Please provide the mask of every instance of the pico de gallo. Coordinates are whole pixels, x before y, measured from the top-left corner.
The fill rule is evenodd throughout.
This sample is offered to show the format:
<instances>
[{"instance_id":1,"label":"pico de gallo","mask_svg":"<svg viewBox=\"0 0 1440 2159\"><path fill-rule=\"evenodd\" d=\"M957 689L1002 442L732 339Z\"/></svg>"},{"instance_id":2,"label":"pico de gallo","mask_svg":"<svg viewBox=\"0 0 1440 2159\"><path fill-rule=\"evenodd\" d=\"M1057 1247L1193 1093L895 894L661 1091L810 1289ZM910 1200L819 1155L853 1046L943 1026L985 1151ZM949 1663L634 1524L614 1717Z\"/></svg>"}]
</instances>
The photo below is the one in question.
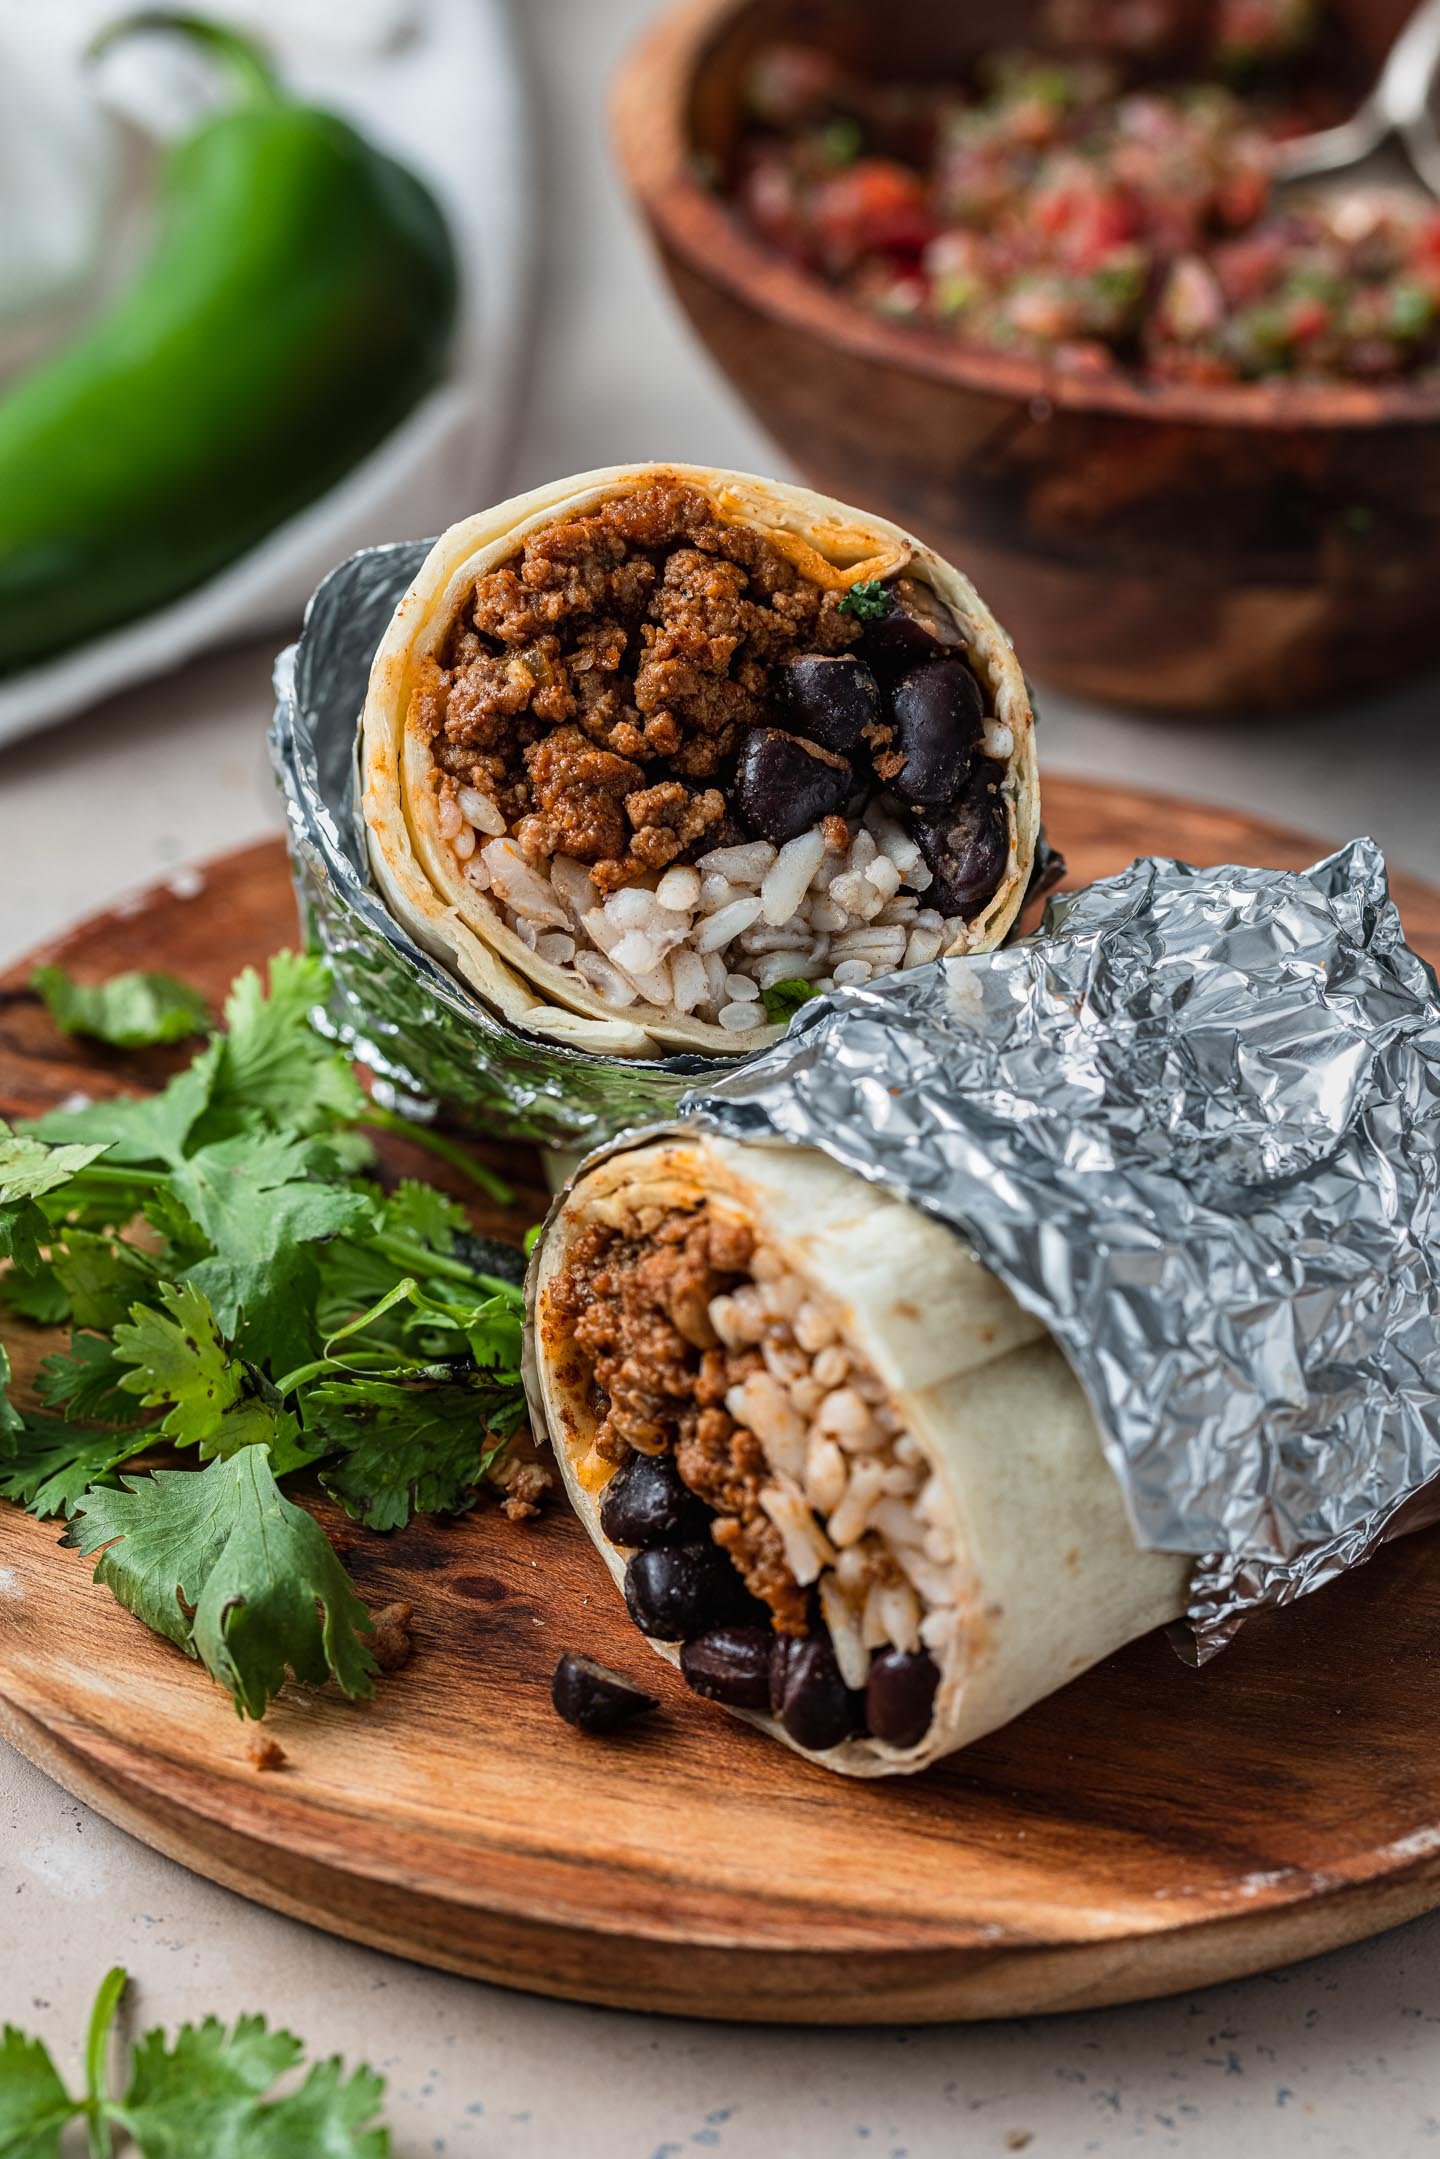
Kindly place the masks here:
<instances>
[{"instance_id":1,"label":"pico de gallo","mask_svg":"<svg viewBox=\"0 0 1440 2159\"><path fill-rule=\"evenodd\" d=\"M1307 0L1216 0L1199 13L1179 0L1050 0L1033 50L984 55L964 83L925 86L863 80L815 47L774 43L757 54L747 84L748 124L734 166L734 196L745 221L768 243L881 317L942 330L975 345L1039 357L1070 370L1133 370L1159 382L1234 383L1284 376L1381 382L1440 363L1440 207L1417 187L1277 191L1271 169L1277 140L1339 119L1349 104L1322 80L1323 36Z\"/></svg>"}]
</instances>

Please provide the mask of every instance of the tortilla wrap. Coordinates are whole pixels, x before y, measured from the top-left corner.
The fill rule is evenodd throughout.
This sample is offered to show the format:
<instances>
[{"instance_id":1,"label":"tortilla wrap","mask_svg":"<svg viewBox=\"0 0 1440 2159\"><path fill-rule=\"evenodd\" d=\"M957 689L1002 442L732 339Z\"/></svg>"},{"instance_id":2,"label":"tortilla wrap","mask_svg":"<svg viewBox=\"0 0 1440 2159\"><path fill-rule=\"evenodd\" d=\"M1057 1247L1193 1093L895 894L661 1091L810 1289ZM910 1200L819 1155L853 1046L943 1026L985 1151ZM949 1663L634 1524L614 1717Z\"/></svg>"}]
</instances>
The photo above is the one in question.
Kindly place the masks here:
<instances>
[{"instance_id":1,"label":"tortilla wrap","mask_svg":"<svg viewBox=\"0 0 1440 2159\"><path fill-rule=\"evenodd\" d=\"M968 641L967 659L1010 746L999 791L1008 833L1006 864L997 887L945 950L986 950L1001 942L1022 907L1035 858L1040 812L1032 717L1026 686L1009 641L968 580L942 557L894 525L796 485L703 467L642 465L597 470L530 491L455 525L438 540L402 600L374 658L361 724L362 801L373 873L389 910L408 932L507 1021L543 1038L604 1055L646 1059L682 1051L729 1057L759 1049L783 1032L758 1005L755 1027L728 1028L644 1001L616 1011L570 964L555 964L530 949L507 923L489 893L477 889L442 834L437 768L429 741L407 721L417 680L442 649L477 578L508 562L533 534L663 480L702 490L723 522L759 529L813 583L831 591L903 574L939 597Z\"/></svg>"},{"instance_id":2,"label":"tortilla wrap","mask_svg":"<svg viewBox=\"0 0 1440 2159\"><path fill-rule=\"evenodd\" d=\"M814 1153L695 1135L656 1142L610 1156L584 1172L554 1213L532 1266L529 1374L533 1410L552 1440L572 1502L619 1585L631 1553L610 1543L600 1524L600 1506L614 1463L598 1459L590 1371L553 1291L586 1226L632 1224L643 1210L708 1208L745 1224L833 1311L845 1341L872 1371L939 1484L929 1490L927 1520L943 1519L953 1547L954 1622L941 1625L940 1674L929 1730L906 1749L859 1736L811 1757L846 1775L912 1773L997 1728L1116 1648L1184 1611L1190 1558L1138 1548L1087 1402L1065 1359L1043 1329L948 1229ZM739 1711L779 1738L788 1739L775 1717ZM680 1644L653 1641L660 1654L679 1664Z\"/></svg>"}]
</instances>

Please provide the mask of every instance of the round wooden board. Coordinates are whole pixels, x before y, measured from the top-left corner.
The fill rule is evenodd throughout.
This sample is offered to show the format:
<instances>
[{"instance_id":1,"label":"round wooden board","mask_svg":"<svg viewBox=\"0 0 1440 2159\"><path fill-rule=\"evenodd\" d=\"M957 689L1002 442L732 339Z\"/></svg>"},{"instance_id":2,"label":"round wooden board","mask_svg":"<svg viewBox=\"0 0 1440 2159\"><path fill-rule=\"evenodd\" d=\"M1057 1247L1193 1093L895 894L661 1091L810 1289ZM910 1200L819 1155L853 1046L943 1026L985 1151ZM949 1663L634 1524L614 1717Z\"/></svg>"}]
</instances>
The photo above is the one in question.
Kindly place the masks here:
<instances>
[{"instance_id":1,"label":"round wooden board","mask_svg":"<svg viewBox=\"0 0 1440 2159\"><path fill-rule=\"evenodd\" d=\"M1415 1535L1293 1611L1253 1622L1226 1656L1195 1674L1156 1636L1131 1646L1002 1732L924 1777L872 1785L840 1781L695 1700L632 1631L598 1558L559 1508L539 1524L513 1527L491 1511L381 1539L328 1517L366 1599L414 1603L417 1655L365 1705L292 1686L270 1714L287 1766L259 1775L228 1703L196 1667L129 1619L48 1526L0 1509L0 1731L73 1793L162 1852L258 1901L360 1941L490 1981L608 2004L737 2019L856 2022L992 2017L1144 1998L1271 1966L1365 1936L1440 1904L1440 1752L1431 1721L1440 1667L1440 1532ZM137 964L173 969L219 998L235 970L295 936L282 851L272 842L214 864L199 890L163 888L72 933L48 953L92 978ZM1303 837L1230 814L1052 779L1046 817L1078 880L1115 869L1143 850L1299 867L1323 850ZM71 1093L133 1086L145 1063L61 1040L25 987L28 966L0 982L0 1110L31 1115ZM584 1741L557 1720L547 1698L555 1658L575 1646L634 1673L662 1695L662 1715L617 1741ZM490 1149L521 1193L515 1215L476 1220L518 1232L544 1204L537 1160L523 1150ZM1440 893L1402 882L1398 895L1414 943L1440 956ZM401 1142L386 1149L393 1167L430 1175L435 1165Z\"/></svg>"}]
</instances>

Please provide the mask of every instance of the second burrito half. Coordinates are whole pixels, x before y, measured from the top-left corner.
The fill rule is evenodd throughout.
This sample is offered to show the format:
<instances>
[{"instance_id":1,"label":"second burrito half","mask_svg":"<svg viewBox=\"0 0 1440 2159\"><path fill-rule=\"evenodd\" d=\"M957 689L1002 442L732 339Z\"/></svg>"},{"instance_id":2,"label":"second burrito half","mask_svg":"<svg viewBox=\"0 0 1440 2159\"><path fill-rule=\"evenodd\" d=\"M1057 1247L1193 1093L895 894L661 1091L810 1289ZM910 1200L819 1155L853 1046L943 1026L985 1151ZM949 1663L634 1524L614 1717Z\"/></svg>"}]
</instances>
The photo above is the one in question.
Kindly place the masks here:
<instances>
[{"instance_id":1,"label":"second burrito half","mask_svg":"<svg viewBox=\"0 0 1440 2159\"><path fill-rule=\"evenodd\" d=\"M554 1215L533 1263L530 1386L576 1506L642 1630L698 1692L749 1716L828 1767L862 1777L915 1771L1005 1722L1122 1644L1184 1611L1190 1559L1138 1548L1084 1393L1055 1343L950 1229L812 1152L692 1133L615 1153L586 1169Z\"/></svg>"}]
</instances>

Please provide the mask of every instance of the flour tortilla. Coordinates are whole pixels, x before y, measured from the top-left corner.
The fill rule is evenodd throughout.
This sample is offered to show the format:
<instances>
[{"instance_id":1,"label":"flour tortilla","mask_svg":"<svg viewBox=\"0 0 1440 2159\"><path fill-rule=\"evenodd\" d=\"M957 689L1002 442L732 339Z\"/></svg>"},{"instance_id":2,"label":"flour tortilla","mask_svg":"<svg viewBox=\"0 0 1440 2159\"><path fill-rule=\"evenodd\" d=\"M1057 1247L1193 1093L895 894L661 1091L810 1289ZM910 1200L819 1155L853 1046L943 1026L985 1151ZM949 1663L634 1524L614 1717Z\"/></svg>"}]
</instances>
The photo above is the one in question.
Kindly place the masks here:
<instances>
[{"instance_id":1,"label":"flour tortilla","mask_svg":"<svg viewBox=\"0 0 1440 2159\"><path fill-rule=\"evenodd\" d=\"M530 535L558 519L590 514L603 502L670 478L705 491L724 520L761 530L808 575L835 587L900 572L932 586L970 640L969 659L989 691L992 711L1012 731L1013 747L1002 786L1009 828L1007 869L993 898L967 928L962 949L987 950L1000 943L1022 906L1035 855L1040 815L1033 718L1023 676L1005 634L965 576L899 527L798 486L706 467L649 464L605 469L550 483L455 525L437 541L398 607L373 662L361 726L362 803L374 876L390 911L410 934L510 1023L555 1042L609 1056L647 1059L684 1051L732 1058L764 1046L785 1031L776 1024L735 1032L638 1003L617 1015L573 970L542 961L509 930L487 895L474 889L439 831L431 749L405 725L418 667L439 647L476 578L515 556Z\"/></svg>"},{"instance_id":2,"label":"flour tortilla","mask_svg":"<svg viewBox=\"0 0 1440 2159\"><path fill-rule=\"evenodd\" d=\"M1046 1332L947 1228L814 1153L694 1135L614 1153L584 1173L555 1210L532 1266L528 1372L533 1412L551 1437L572 1502L619 1585L628 1555L604 1538L598 1512L608 1470L590 1451L594 1425L580 1366L562 1323L548 1310L547 1291L582 1226L621 1219L633 1207L709 1204L736 1213L842 1311L846 1340L870 1362L949 1493L963 1585L964 1651L938 1693L931 1729L916 1747L903 1752L864 1738L811 1758L847 1775L875 1776L916 1772L1001 1725L1129 1640L1182 1613L1192 1560L1138 1548L1088 1404L1068 1364ZM774 1718L749 1718L790 1745ZM651 1644L678 1665L678 1645Z\"/></svg>"}]
</instances>

